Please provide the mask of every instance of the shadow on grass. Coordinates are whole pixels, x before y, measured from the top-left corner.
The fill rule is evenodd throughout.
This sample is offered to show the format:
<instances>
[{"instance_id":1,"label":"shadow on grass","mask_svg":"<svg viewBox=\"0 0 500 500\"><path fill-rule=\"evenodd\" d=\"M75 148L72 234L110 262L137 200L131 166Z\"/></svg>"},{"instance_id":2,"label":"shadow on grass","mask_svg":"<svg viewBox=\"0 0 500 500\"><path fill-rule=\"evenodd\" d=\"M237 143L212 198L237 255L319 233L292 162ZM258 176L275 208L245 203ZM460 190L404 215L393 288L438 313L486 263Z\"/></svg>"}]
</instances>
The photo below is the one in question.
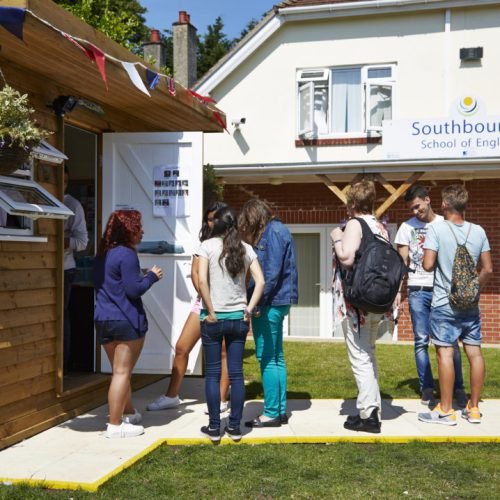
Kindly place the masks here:
<instances>
[{"instance_id":1,"label":"shadow on grass","mask_svg":"<svg viewBox=\"0 0 500 500\"><path fill-rule=\"evenodd\" d=\"M396 388L399 389L404 387L408 387L412 389L419 397L420 395L420 390L419 379L417 378L407 378L409 379L402 380L397 384Z\"/></svg>"}]
</instances>

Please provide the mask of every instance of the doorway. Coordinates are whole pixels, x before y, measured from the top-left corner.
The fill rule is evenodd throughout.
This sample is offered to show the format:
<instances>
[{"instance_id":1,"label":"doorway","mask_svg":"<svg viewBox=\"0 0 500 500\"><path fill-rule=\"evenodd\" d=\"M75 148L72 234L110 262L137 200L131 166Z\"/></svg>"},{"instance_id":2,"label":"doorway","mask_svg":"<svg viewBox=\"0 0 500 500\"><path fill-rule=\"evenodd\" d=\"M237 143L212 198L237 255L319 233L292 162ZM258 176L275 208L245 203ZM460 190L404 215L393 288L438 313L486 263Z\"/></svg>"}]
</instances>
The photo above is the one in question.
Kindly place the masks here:
<instances>
[{"instance_id":1,"label":"doorway","mask_svg":"<svg viewBox=\"0 0 500 500\"><path fill-rule=\"evenodd\" d=\"M88 235L88 244L83 251L74 252L75 267L73 283L71 289L69 302L70 334L69 360L66 360L66 367L64 373L64 391L86 382L88 374L96 372L96 346L93 321L94 299L94 290L92 278L92 271L97 239L96 228L96 180L98 149L98 135L83 129L65 123L64 130L64 152L69 159L66 162L69 178L66 192L79 201L83 208Z\"/></svg>"},{"instance_id":2,"label":"doorway","mask_svg":"<svg viewBox=\"0 0 500 500\"><path fill-rule=\"evenodd\" d=\"M295 242L298 277L299 302L291 308L284 330L285 334L291 337L306 338L333 337L331 288L331 271L330 260L331 248L329 237L330 226L322 225L288 225Z\"/></svg>"}]
</instances>

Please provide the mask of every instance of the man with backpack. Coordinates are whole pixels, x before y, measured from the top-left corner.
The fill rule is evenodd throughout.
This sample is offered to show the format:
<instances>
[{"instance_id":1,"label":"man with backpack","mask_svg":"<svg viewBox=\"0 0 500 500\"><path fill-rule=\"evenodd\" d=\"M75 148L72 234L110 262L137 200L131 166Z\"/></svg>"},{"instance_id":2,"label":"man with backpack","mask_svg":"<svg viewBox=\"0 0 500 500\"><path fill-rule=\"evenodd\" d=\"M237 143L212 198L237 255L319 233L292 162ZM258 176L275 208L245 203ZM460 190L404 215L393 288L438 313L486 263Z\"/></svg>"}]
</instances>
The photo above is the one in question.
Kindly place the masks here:
<instances>
[{"instance_id":1,"label":"man with backpack","mask_svg":"<svg viewBox=\"0 0 500 500\"><path fill-rule=\"evenodd\" d=\"M335 300L334 307L335 313L342 322L349 360L358 389L357 406L358 414L348 416L343 427L349 430L376 433L380 433L381 427L380 417L381 401L375 352L375 343L377 338L384 330L384 322L392 318L391 307L403 276L405 267L400 257L387 240L388 236L386 229L373 215L376 194L374 183L368 180L363 180L352 185L347 194L347 208L350 218L343 231L339 226L330 233L336 257L335 263L333 291Z\"/></svg>"},{"instance_id":2,"label":"man with backpack","mask_svg":"<svg viewBox=\"0 0 500 500\"><path fill-rule=\"evenodd\" d=\"M414 336L414 353L421 394L421 404L434 406L434 381L428 352L430 337L430 315L434 281L434 272L427 272L422 267L425 237L430 226L444 220L442 216L434 213L427 188L420 184L414 184L406 193L404 199L413 216L400 226L395 239L399 252L409 269L407 287L408 303ZM460 350L456 343L453 357L455 373L455 381L454 388L456 404L463 408L467 402L467 396L464 390ZM401 294L397 295L396 306L400 306Z\"/></svg>"},{"instance_id":3,"label":"man with backpack","mask_svg":"<svg viewBox=\"0 0 500 500\"><path fill-rule=\"evenodd\" d=\"M431 309L431 337L437 349L437 353L441 401L431 412L418 414L418 419L423 422L453 426L458 423L452 405L454 374L453 355L454 345L459 338L462 342L470 365L470 376L471 396L461 416L471 423L481 423L481 416L479 402L485 374L484 362L481 351L481 327L479 305L479 289L484 287L492 273L492 263L488 239L482 227L465 221L464 215L468 197L468 193L464 186L456 184L445 187L442 191L442 209L445 220L430 227L425 240L423 266L424 270L429 271L436 270ZM476 269L479 262L481 270L478 274Z\"/></svg>"}]
</instances>

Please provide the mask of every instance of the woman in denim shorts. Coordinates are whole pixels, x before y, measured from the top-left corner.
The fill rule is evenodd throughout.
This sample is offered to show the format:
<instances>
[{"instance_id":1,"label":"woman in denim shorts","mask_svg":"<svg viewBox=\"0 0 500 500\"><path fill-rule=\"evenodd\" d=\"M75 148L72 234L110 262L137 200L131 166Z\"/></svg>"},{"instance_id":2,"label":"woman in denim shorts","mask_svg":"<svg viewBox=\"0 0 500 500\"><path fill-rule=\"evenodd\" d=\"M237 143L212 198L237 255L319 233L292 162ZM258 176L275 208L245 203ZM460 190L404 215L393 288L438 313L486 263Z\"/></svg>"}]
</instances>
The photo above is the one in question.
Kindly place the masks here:
<instances>
[{"instance_id":1,"label":"woman in denim shorts","mask_svg":"<svg viewBox=\"0 0 500 500\"><path fill-rule=\"evenodd\" d=\"M141 416L133 406L131 396L132 392L130 383L132 371L142 350L147 329L147 320L141 297L151 286L163 276L162 270L155 265L144 276L141 271L136 249L142 238L143 232L140 213L135 210L117 210L111 214L106 226L94 267L94 280L96 291L96 300L94 318L96 331L112 367L112 378L108 393L109 419L106 436L110 438L132 437L144 433L144 428L140 426Z\"/></svg>"}]
</instances>

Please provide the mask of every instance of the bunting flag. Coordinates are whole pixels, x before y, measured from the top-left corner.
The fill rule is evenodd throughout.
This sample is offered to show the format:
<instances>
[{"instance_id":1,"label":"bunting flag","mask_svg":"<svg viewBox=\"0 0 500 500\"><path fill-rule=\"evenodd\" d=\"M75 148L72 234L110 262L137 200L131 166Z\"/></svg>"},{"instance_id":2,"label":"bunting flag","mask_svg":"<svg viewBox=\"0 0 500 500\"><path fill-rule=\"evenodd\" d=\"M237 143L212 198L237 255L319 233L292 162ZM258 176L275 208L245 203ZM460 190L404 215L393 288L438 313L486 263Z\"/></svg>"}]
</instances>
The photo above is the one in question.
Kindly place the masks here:
<instances>
[{"instance_id":1,"label":"bunting flag","mask_svg":"<svg viewBox=\"0 0 500 500\"><path fill-rule=\"evenodd\" d=\"M79 43L71 36L68 34L64 32L62 32L62 35L68 40L81 50L82 50L87 57L91 60L92 60L92 58L89 54L86 48L84 47Z\"/></svg>"},{"instance_id":2,"label":"bunting flag","mask_svg":"<svg viewBox=\"0 0 500 500\"><path fill-rule=\"evenodd\" d=\"M105 64L106 58L104 53L97 47L90 42L86 42L87 46L85 47L87 55L91 60L95 61L104 82L107 90L109 90L106 78Z\"/></svg>"},{"instance_id":3,"label":"bunting flag","mask_svg":"<svg viewBox=\"0 0 500 500\"><path fill-rule=\"evenodd\" d=\"M0 25L8 31L19 39L23 40L23 28L25 17L25 9L10 7L0 7Z\"/></svg>"},{"instance_id":4,"label":"bunting flag","mask_svg":"<svg viewBox=\"0 0 500 500\"><path fill-rule=\"evenodd\" d=\"M122 61L122 65L128 74L133 84L142 92L149 96L151 96L147 89L136 68L134 63L131 63Z\"/></svg>"},{"instance_id":5,"label":"bunting flag","mask_svg":"<svg viewBox=\"0 0 500 500\"><path fill-rule=\"evenodd\" d=\"M177 95L176 94L176 90L175 83L175 79L168 76L166 78L167 85L167 89L169 93L173 96Z\"/></svg>"},{"instance_id":6,"label":"bunting flag","mask_svg":"<svg viewBox=\"0 0 500 500\"><path fill-rule=\"evenodd\" d=\"M226 126L226 123L219 112L218 111L214 111L213 114L213 118L217 123L223 127L225 131L229 133L229 132Z\"/></svg>"},{"instance_id":7,"label":"bunting flag","mask_svg":"<svg viewBox=\"0 0 500 500\"><path fill-rule=\"evenodd\" d=\"M124 68L135 87L147 96L152 97L149 92L136 67L139 66L145 70L147 83L149 89L153 90L159 85L162 78L166 78L166 87L169 94L175 97L177 84L174 78L166 75L157 73L140 62L126 62L105 53L99 48L87 40L76 37L65 32L54 26L28 9L0 6L0 25L5 29L23 41L23 30L26 14L27 13L40 22L60 34L83 52L91 61L96 63L107 90L109 90L107 81L106 70L106 60L111 62ZM185 89L195 98L206 105L217 102L210 97L203 96L190 89ZM212 110L213 114L212 119L220 125L227 131L226 124L220 112Z\"/></svg>"},{"instance_id":8,"label":"bunting flag","mask_svg":"<svg viewBox=\"0 0 500 500\"><path fill-rule=\"evenodd\" d=\"M192 89L188 89L188 92L194 97L204 104L212 103L216 103L216 101L212 98L207 96L203 96L199 94L193 90Z\"/></svg>"},{"instance_id":9,"label":"bunting flag","mask_svg":"<svg viewBox=\"0 0 500 500\"><path fill-rule=\"evenodd\" d=\"M150 89L153 90L157 87L160 81L160 75L149 69L146 69L146 78Z\"/></svg>"}]
</instances>

